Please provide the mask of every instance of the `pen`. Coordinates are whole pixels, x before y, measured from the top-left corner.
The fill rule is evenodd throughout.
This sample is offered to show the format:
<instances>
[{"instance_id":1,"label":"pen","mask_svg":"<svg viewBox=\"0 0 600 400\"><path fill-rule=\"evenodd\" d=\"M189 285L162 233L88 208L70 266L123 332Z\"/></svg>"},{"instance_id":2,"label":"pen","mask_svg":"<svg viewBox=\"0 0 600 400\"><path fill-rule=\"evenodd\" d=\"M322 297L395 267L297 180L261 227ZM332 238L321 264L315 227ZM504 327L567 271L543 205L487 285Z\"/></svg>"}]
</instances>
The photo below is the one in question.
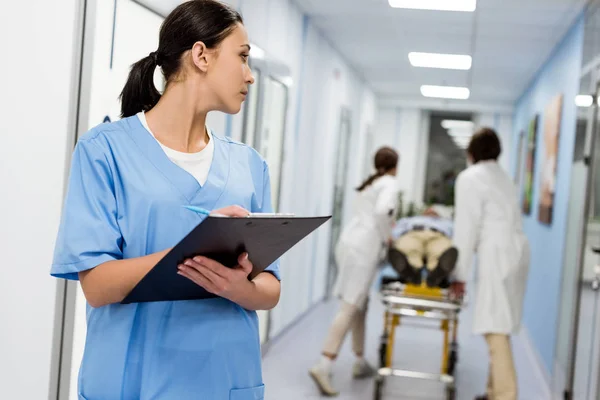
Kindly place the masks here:
<instances>
[{"instance_id":1,"label":"pen","mask_svg":"<svg viewBox=\"0 0 600 400\"><path fill-rule=\"evenodd\" d=\"M184 205L186 206L182 206L187 209L195 212L200 214L207 215L207 216L210 215L210 211L200 207Z\"/></svg>"}]
</instances>

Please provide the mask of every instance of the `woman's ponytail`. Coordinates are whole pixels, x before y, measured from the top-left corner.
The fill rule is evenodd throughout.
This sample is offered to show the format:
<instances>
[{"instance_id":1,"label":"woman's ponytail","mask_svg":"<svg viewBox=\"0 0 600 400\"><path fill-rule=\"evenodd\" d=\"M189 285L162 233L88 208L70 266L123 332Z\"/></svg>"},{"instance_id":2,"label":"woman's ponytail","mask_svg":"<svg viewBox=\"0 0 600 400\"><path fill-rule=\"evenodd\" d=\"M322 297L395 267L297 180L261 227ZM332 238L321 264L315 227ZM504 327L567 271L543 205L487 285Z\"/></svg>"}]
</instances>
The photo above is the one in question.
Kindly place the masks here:
<instances>
[{"instance_id":1,"label":"woman's ponytail","mask_svg":"<svg viewBox=\"0 0 600 400\"><path fill-rule=\"evenodd\" d=\"M376 153L374 159L374 165L377 172L372 175L359 186L356 190L359 192L363 191L366 187L370 186L374 181L383 176L397 167L399 156L397 152L391 148L387 147L381 147Z\"/></svg>"},{"instance_id":2,"label":"woman's ponytail","mask_svg":"<svg viewBox=\"0 0 600 400\"><path fill-rule=\"evenodd\" d=\"M120 95L121 103L121 117L124 118L135 115L141 111L147 111L153 108L158 102L161 96L154 84L154 73L159 63L157 53L153 52L146 57L137 62L132 66L126 83Z\"/></svg>"},{"instance_id":3,"label":"woman's ponytail","mask_svg":"<svg viewBox=\"0 0 600 400\"><path fill-rule=\"evenodd\" d=\"M363 191L366 187L370 186L374 181L385 174L386 173L382 172L379 171L367 178L356 190L359 192Z\"/></svg>"}]
</instances>

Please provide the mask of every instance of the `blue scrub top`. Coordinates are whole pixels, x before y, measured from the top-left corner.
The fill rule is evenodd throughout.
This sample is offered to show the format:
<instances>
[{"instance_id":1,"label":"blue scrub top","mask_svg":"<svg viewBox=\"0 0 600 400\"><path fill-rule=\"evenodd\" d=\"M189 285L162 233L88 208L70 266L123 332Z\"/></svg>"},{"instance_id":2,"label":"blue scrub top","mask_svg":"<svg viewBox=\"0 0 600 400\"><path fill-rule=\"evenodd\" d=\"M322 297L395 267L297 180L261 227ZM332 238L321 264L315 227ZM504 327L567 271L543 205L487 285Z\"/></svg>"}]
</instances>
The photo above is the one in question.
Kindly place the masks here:
<instances>
[{"instance_id":1,"label":"blue scrub top","mask_svg":"<svg viewBox=\"0 0 600 400\"><path fill-rule=\"evenodd\" d=\"M145 256L174 246L200 222L202 217L181 207L190 204L211 210L231 205L239 205L253 212L272 212L268 167L257 152L243 144L214 135L215 153L207 181L202 187L193 176L170 161L155 139L144 129L137 116L112 123L99 125L79 139L73 156L68 190L57 241L51 274L57 278L78 279L78 273L112 260ZM257 315L224 298L206 300L128 304L113 304L98 308L87 307L87 335L78 384L80 399L95 400L163 399L258 400L265 398L261 369L261 357ZM279 278L278 262L266 269Z\"/></svg>"}]
</instances>

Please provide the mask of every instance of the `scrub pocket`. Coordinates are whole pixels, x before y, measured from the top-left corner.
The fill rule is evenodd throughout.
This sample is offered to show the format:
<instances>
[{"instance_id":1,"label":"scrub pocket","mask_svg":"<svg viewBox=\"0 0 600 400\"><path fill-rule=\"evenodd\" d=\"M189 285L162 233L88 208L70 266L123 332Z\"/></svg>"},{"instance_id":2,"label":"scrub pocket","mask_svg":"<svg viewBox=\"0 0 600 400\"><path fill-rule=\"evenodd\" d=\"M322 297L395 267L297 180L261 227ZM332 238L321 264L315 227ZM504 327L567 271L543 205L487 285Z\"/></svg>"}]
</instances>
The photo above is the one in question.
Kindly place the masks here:
<instances>
[{"instance_id":1,"label":"scrub pocket","mask_svg":"<svg viewBox=\"0 0 600 400\"><path fill-rule=\"evenodd\" d=\"M261 385L252 388L238 389L232 389L230 392L230 396L229 400L264 400L265 386Z\"/></svg>"}]
</instances>

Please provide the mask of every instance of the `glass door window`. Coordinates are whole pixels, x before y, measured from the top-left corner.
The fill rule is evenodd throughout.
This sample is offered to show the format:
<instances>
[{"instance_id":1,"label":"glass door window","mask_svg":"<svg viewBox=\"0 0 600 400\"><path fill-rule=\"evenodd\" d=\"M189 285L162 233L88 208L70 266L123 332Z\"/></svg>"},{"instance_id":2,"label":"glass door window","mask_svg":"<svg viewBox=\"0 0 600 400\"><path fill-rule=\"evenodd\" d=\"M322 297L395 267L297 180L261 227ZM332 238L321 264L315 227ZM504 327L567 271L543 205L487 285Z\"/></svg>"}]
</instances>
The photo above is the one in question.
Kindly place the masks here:
<instances>
[{"instance_id":1,"label":"glass door window","mask_svg":"<svg viewBox=\"0 0 600 400\"><path fill-rule=\"evenodd\" d=\"M269 77L265 80L264 89L264 104L261 115L261 128L256 147L257 151L264 157L269 167L271 182L272 203L275 211L278 211L279 205L280 185L283 159L283 150L287 104L287 87L275 79Z\"/></svg>"},{"instance_id":2,"label":"glass door window","mask_svg":"<svg viewBox=\"0 0 600 400\"><path fill-rule=\"evenodd\" d=\"M264 73L262 69L254 68L252 70L256 82L250 89L244 112L244 125L242 137L243 142L257 150L265 160L269 168L271 183L271 199L274 211L278 211L279 207L280 188L283 163L283 154L288 98L288 90L286 86L269 74L268 67ZM258 311L260 340L262 345L269 340L270 311Z\"/></svg>"},{"instance_id":3,"label":"glass door window","mask_svg":"<svg viewBox=\"0 0 600 400\"><path fill-rule=\"evenodd\" d=\"M248 97L245 104L244 115L244 127L242 137L242 141L248 145L254 147L255 143L254 143L257 125L257 111L259 106L260 94L262 79L261 71L257 69L252 69L252 73L255 79L255 83L249 88Z\"/></svg>"},{"instance_id":4,"label":"glass door window","mask_svg":"<svg viewBox=\"0 0 600 400\"><path fill-rule=\"evenodd\" d=\"M349 146L351 138L351 119L349 110L342 109L337 141L338 147L334 185L332 226L330 244L330 255L329 270L327 282L327 293L330 294L337 276L338 269L335 262L334 251L341 233L343 213L344 197L346 188L349 152Z\"/></svg>"}]
</instances>

